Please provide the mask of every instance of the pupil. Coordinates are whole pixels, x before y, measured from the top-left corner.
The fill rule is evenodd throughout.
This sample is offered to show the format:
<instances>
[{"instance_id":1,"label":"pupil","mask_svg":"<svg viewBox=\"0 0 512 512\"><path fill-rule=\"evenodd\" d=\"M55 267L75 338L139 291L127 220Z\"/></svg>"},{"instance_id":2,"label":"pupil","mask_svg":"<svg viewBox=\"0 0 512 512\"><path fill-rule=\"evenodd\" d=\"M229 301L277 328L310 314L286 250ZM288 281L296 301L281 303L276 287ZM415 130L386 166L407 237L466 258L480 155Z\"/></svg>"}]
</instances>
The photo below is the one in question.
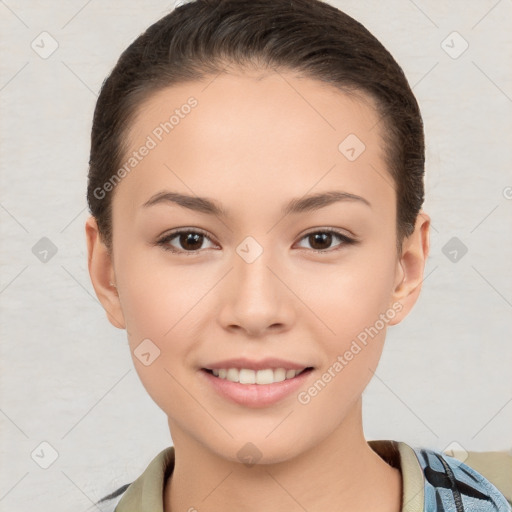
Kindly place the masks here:
<instances>
[{"instance_id":1,"label":"pupil","mask_svg":"<svg viewBox=\"0 0 512 512\"><path fill-rule=\"evenodd\" d=\"M314 241L311 245L314 249L325 249L326 247L315 247L317 241L324 242L324 244L327 239L327 247L331 246L330 245L332 240L332 234L328 233L319 233L311 235Z\"/></svg>"},{"instance_id":2,"label":"pupil","mask_svg":"<svg viewBox=\"0 0 512 512\"><path fill-rule=\"evenodd\" d=\"M180 242L184 248L187 248L187 245L189 245L189 240L192 240L192 245L191 249L196 249L201 247L201 238L203 235L195 233L189 233L185 235L181 235L180 240ZM195 246L194 243L194 239L195 241ZM197 243L198 241L199 239L199 243Z\"/></svg>"}]
</instances>

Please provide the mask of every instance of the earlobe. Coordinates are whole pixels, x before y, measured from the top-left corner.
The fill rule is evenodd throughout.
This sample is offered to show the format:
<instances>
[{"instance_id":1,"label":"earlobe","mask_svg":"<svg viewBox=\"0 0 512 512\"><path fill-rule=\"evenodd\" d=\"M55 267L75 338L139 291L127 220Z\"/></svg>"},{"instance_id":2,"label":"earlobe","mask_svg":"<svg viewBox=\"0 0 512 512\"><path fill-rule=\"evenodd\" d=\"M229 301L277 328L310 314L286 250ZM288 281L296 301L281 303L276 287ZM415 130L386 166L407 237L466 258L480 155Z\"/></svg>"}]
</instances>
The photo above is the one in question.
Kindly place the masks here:
<instances>
[{"instance_id":1,"label":"earlobe","mask_svg":"<svg viewBox=\"0 0 512 512\"><path fill-rule=\"evenodd\" d=\"M397 262L397 278L395 282L395 288L392 297L392 303L401 303L401 310L389 324L394 325L400 323L411 310L418 299L424 277L424 270L430 247L429 235L430 223L430 217L422 211L418 215L413 233L404 240L401 257Z\"/></svg>"},{"instance_id":2,"label":"earlobe","mask_svg":"<svg viewBox=\"0 0 512 512\"><path fill-rule=\"evenodd\" d=\"M126 328L119 297L115 282L114 270L111 258L106 246L101 239L96 219L91 215L87 220L85 226L88 254L88 266L90 278L98 298L105 310L110 323L116 327L122 329Z\"/></svg>"}]
</instances>

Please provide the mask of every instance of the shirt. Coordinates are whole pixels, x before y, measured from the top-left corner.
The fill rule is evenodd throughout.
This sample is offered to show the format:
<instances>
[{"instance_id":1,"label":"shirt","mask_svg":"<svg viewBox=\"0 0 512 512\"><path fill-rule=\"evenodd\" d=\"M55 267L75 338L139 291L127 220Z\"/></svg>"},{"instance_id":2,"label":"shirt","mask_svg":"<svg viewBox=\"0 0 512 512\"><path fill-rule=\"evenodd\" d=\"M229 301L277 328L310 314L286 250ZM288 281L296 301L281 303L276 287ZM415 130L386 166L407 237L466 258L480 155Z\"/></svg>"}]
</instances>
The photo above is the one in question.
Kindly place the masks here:
<instances>
[{"instance_id":1,"label":"shirt","mask_svg":"<svg viewBox=\"0 0 512 512\"><path fill-rule=\"evenodd\" d=\"M414 448L403 442L384 440L371 440L367 443L381 458L401 472L402 480L402 497L401 512L512 512L512 456L502 452L473 452L465 453L463 459L485 469L486 474L493 474L493 480L500 481L500 485L507 497L492 483L471 466L453 456L434 450L425 448ZM150 463L140 477L130 484L124 486L99 502L102 511L127 512L164 512L163 505L164 485L174 469L174 447L170 446L161 451Z\"/></svg>"}]
</instances>

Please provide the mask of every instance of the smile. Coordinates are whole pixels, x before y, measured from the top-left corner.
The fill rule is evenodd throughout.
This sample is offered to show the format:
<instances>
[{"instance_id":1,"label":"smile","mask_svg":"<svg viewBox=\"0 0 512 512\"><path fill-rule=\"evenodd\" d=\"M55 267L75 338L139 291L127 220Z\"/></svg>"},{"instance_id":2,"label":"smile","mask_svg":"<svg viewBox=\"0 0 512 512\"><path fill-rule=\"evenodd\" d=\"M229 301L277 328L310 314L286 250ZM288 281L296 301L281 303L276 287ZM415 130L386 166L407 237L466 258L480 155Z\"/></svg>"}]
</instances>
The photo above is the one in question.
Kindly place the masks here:
<instances>
[{"instance_id":1,"label":"smile","mask_svg":"<svg viewBox=\"0 0 512 512\"><path fill-rule=\"evenodd\" d=\"M225 379L232 382L243 384L254 384L263 385L276 383L295 378L298 375L307 370L312 369L309 367L301 370L287 369L283 368L254 370L244 368L240 369L236 368L228 368L205 370L210 372L215 376L221 379Z\"/></svg>"},{"instance_id":2,"label":"smile","mask_svg":"<svg viewBox=\"0 0 512 512\"><path fill-rule=\"evenodd\" d=\"M210 387L221 397L242 406L256 408L266 407L276 403L295 392L306 383L313 371L312 366L301 370L285 370L284 368L256 370L231 368L211 370L204 368L199 371ZM220 374L217 376L212 372L216 371ZM258 377L259 383L255 382Z\"/></svg>"}]
</instances>

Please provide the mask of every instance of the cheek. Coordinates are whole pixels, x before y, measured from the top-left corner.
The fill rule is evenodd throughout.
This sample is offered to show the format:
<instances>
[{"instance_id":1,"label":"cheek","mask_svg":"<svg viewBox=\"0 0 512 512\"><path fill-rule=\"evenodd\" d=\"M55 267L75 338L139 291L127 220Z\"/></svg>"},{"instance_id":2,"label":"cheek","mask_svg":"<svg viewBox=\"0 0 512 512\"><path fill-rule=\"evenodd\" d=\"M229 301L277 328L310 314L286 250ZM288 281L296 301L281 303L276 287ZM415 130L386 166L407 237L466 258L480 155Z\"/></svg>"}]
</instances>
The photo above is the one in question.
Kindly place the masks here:
<instances>
[{"instance_id":1,"label":"cheek","mask_svg":"<svg viewBox=\"0 0 512 512\"><path fill-rule=\"evenodd\" d=\"M127 325L127 330L134 335L165 341L170 340L183 325L189 323L193 318L195 306L208 291L214 281L215 276L209 275L208 269L197 266L181 266L168 262L155 250L156 257L151 254L148 258L147 249L145 255L143 251L132 251L129 258L119 263L118 268L121 305ZM137 339L131 340L136 343Z\"/></svg>"},{"instance_id":2,"label":"cheek","mask_svg":"<svg viewBox=\"0 0 512 512\"><path fill-rule=\"evenodd\" d=\"M325 420L334 427L347 413L369 383L378 364L383 350L388 322L394 318L396 311L389 305L391 277L391 270L385 266L370 267L361 262L361 266L352 266L350 272L337 271L322 277L317 275L315 287L311 286L310 301L319 318L322 332L318 337L325 355L316 380L310 388L303 391L301 404L312 404L308 411L314 415L316 410L320 416L332 403L337 405ZM393 268L391 261L388 266Z\"/></svg>"},{"instance_id":3,"label":"cheek","mask_svg":"<svg viewBox=\"0 0 512 512\"><path fill-rule=\"evenodd\" d=\"M304 302L326 328L327 339L339 340L342 345L360 333L364 328L374 324L381 313L385 312L390 306L390 297L392 292L394 277L395 262L389 252L371 250L359 251L339 265L316 267L314 272L303 272L296 280L302 284L298 295L305 298ZM389 255L379 257L378 254Z\"/></svg>"},{"instance_id":4,"label":"cheek","mask_svg":"<svg viewBox=\"0 0 512 512\"><path fill-rule=\"evenodd\" d=\"M176 266L165 262L165 258L148 256L147 252L132 250L129 258L119 261L116 270L120 292L121 306L126 323L128 340L134 365L144 386L153 399L160 405L171 396L177 396L181 388L172 376L183 382L183 372L196 362L191 357L201 337L201 320L205 315L205 307L211 311L211 305L208 301L208 294L214 286L218 278L208 266Z\"/></svg>"},{"instance_id":5,"label":"cheek","mask_svg":"<svg viewBox=\"0 0 512 512\"><path fill-rule=\"evenodd\" d=\"M189 354L194 350L195 340L200 338L194 334L193 322L195 311L194 306L205 292L200 289L194 292L190 291L192 283L188 281L188 287L184 276L172 271L165 278L155 279L153 273L148 271L137 277L132 270L130 281L126 288L122 303L123 313L126 320L128 339L133 363L141 382L149 395L162 410L167 411L179 409L186 398L181 384L191 377L187 373L190 363Z\"/></svg>"},{"instance_id":6,"label":"cheek","mask_svg":"<svg viewBox=\"0 0 512 512\"><path fill-rule=\"evenodd\" d=\"M350 404L355 401L371 379L379 361L383 349L388 323L396 314L390 303L395 265L393 246L388 242L386 247L376 247L354 252L354 256L346 260L345 264L319 269L309 279L307 271L302 277L305 288L301 291L308 299L308 304L319 319L313 319L319 326L319 338L326 356L319 376L320 382L311 390L312 395L306 390L305 401L317 392L319 397L314 399L320 408L332 403L340 404L340 408L331 420L336 421L343 415L342 404Z\"/></svg>"}]
</instances>

